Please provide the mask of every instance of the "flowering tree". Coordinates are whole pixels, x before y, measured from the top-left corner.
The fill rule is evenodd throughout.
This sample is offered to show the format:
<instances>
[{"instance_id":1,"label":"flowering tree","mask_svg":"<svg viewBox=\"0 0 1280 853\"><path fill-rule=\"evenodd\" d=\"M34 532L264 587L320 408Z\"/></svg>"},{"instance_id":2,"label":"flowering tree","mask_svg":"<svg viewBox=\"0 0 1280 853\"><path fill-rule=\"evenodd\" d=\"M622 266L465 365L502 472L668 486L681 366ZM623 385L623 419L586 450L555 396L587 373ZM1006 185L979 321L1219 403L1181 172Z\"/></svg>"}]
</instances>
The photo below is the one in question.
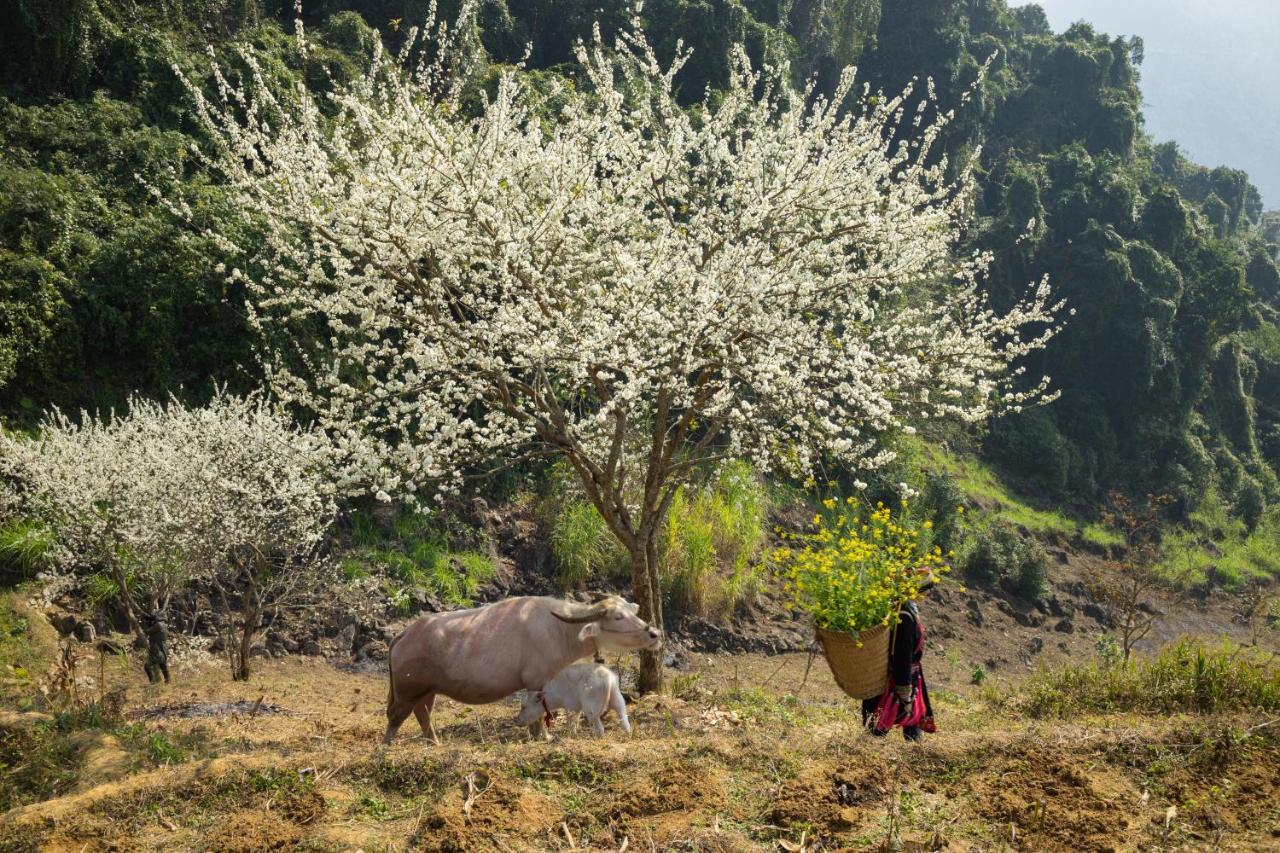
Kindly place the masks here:
<instances>
[{"instance_id":1,"label":"flowering tree","mask_svg":"<svg viewBox=\"0 0 1280 853\"><path fill-rule=\"evenodd\" d=\"M756 71L739 49L728 88L687 109L676 103L675 81L687 53L664 66L636 29L608 51L599 38L577 50L584 81L538 94L515 72L503 74L491 97L463 98L469 50L441 24L416 63L377 55L367 76L324 97L300 88L278 94L246 51L235 79L213 67L215 98L187 84L215 153L211 157L247 215L270 226L246 268L229 272L253 288L256 322L267 331L307 330L266 353L271 384L286 401L307 407L346 451L366 465L382 498L433 482L455 487L462 473L540 454L563 457L631 559L634 590L643 617L661 626L656 537L678 486L714 460L746 456L763 468L801 473L822 453L859 468L888 460L875 436L933 417L977 420L1043 396L1048 379L1017 385L1015 362L1054 333L1055 311L1043 281L1004 315L988 308L977 287L988 257L954 258L958 234L969 213L970 168L952 183L932 146L950 114L931 116L931 96L864 99L850 111L855 74L848 70L830 98L787 88L785 70ZM659 660L650 654L642 664L641 689L660 684Z\"/></svg>"},{"instance_id":2,"label":"flowering tree","mask_svg":"<svg viewBox=\"0 0 1280 853\"><path fill-rule=\"evenodd\" d=\"M128 414L73 421L57 411L44 421L35 440L0 436L0 474L24 510L48 521L58 531L58 563L65 572L108 572L134 631L140 633L140 609L164 610L173 595L197 580L210 584L239 615L232 657L234 676L247 677L248 649L266 611L294 604L315 586L318 548L336 511L328 445L323 434L295 426L286 415L259 396L241 398L219 393L206 408L187 408L172 400L168 406L138 398L130 401Z\"/></svg>"}]
</instances>

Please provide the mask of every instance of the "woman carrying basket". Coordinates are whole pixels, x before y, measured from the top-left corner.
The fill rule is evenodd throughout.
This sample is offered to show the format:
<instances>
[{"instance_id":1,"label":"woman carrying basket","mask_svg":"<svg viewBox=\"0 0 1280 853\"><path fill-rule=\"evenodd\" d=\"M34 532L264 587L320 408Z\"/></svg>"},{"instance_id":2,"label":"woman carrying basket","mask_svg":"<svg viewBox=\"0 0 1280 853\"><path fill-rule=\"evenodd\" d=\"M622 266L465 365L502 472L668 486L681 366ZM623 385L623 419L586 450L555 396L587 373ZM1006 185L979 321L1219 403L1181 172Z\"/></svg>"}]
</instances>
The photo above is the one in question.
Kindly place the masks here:
<instances>
[{"instance_id":1,"label":"woman carrying basket","mask_svg":"<svg viewBox=\"0 0 1280 853\"><path fill-rule=\"evenodd\" d=\"M899 612L899 622L893 631L889 652L889 679L884 694L862 701L862 720L874 736L883 736L895 727L901 727L905 740L920 741L922 731L933 733L936 729L922 668L925 634L915 601L908 601ZM932 577L920 586L921 592L931 587L935 582Z\"/></svg>"}]
</instances>

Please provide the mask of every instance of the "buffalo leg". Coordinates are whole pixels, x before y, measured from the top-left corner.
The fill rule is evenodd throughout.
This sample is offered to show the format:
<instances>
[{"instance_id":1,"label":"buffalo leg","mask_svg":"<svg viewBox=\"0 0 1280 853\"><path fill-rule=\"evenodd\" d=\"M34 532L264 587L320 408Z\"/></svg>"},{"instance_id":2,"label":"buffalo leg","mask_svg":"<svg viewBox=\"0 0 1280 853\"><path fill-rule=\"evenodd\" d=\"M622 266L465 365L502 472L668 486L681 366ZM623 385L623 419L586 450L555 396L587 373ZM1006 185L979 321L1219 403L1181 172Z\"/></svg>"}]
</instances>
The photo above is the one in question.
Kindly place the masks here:
<instances>
[{"instance_id":1,"label":"buffalo leg","mask_svg":"<svg viewBox=\"0 0 1280 853\"><path fill-rule=\"evenodd\" d=\"M423 697L413 706L413 711L422 729L424 735L438 745L439 739L431 723L431 714L436 693L430 692Z\"/></svg>"},{"instance_id":2,"label":"buffalo leg","mask_svg":"<svg viewBox=\"0 0 1280 853\"><path fill-rule=\"evenodd\" d=\"M385 745L389 745L403 722L414 709L414 702L392 697L388 704L387 711L388 725L382 743Z\"/></svg>"}]
</instances>

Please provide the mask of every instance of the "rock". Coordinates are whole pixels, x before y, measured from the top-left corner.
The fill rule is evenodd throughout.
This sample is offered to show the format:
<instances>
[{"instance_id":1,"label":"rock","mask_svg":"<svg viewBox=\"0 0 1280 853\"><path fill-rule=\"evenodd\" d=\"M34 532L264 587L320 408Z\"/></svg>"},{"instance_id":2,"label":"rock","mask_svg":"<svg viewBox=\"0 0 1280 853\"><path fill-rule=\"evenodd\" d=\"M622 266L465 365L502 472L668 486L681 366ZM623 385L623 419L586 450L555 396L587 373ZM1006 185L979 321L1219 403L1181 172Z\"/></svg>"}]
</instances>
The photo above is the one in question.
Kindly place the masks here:
<instances>
[{"instance_id":1,"label":"rock","mask_svg":"<svg viewBox=\"0 0 1280 853\"><path fill-rule=\"evenodd\" d=\"M63 612L52 614L48 617L49 621L58 632L63 635L71 635L75 629L78 621L74 614Z\"/></svg>"},{"instance_id":2,"label":"rock","mask_svg":"<svg viewBox=\"0 0 1280 853\"><path fill-rule=\"evenodd\" d=\"M1029 644L1029 650L1032 655L1041 653L1044 647L1044 641L1042 637L1033 637Z\"/></svg>"},{"instance_id":3,"label":"rock","mask_svg":"<svg viewBox=\"0 0 1280 853\"><path fill-rule=\"evenodd\" d=\"M1060 564L1066 565L1069 561L1069 556L1065 550L1061 549L1050 549L1049 554Z\"/></svg>"},{"instance_id":4,"label":"rock","mask_svg":"<svg viewBox=\"0 0 1280 853\"><path fill-rule=\"evenodd\" d=\"M1081 608L1081 613L1085 616L1091 618L1100 623L1105 624L1109 621L1105 610L1099 605L1092 602L1084 604Z\"/></svg>"},{"instance_id":5,"label":"rock","mask_svg":"<svg viewBox=\"0 0 1280 853\"><path fill-rule=\"evenodd\" d=\"M322 648L316 640L312 639L305 642L302 647L302 654L313 656L318 656L322 654Z\"/></svg>"},{"instance_id":6,"label":"rock","mask_svg":"<svg viewBox=\"0 0 1280 853\"><path fill-rule=\"evenodd\" d=\"M339 653L350 653L353 649L357 627L355 623L348 623L338 634L335 640L335 645Z\"/></svg>"},{"instance_id":7,"label":"rock","mask_svg":"<svg viewBox=\"0 0 1280 853\"><path fill-rule=\"evenodd\" d=\"M75 636L80 642L89 643L93 643L96 637L96 632L92 623L88 622L81 622L76 625L75 632Z\"/></svg>"},{"instance_id":8,"label":"rock","mask_svg":"<svg viewBox=\"0 0 1280 853\"><path fill-rule=\"evenodd\" d=\"M967 602L968 613L967 614L969 620L975 627L982 627L984 623L984 618L980 607L976 600L971 598Z\"/></svg>"},{"instance_id":9,"label":"rock","mask_svg":"<svg viewBox=\"0 0 1280 853\"><path fill-rule=\"evenodd\" d=\"M290 654L297 654L301 649L301 645L291 637L286 637L282 642L283 649Z\"/></svg>"},{"instance_id":10,"label":"rock","mask_svg":"<svg viewBox=\"0 0 1280 853\"><path fill-rule=\"evenodd\" d=\"M1070 616L1074 614L1076 607L1074 603L1068 600L1064 600L1055 595L1049 598L1046 602L1049 614L1055 617L1061 618Z\"/></svg>"},{"instance_id":11,"label":"rock","mask_svg":"<svg viewBox=\"0 0 1280 853\"><path fill-rule=\"evenodd\" d=\"M225 650L225 639L220 635L213 638L208 645L208 650L211 652L220 652Z\"/></svg>"},{"instance_id":12,"label":"rock","mask_svg":"<svg viewBox=\"0 0 1280 853\"><path fill-rule=\"evenodd\" d=\"M424 587L413 587L409 592L409 598L415 612L425 611L430 612L439 612L445 609L443 605L438 598L432 595Z\"/></svg>"},{"instance_id":13,"label":"rock","mask_svg":"<svg viewBox=\"0 0 1280 853\"><path fill-rule=\"evenodd\" d=\"M1068 634L1074 633L1074 625L1070 618L1064 618L1053 627L1055 631Z\"/></svg>"},{"instance_id":14,"label":"rock","mask_svg":"<svg viewBox=\"0 0 1280 853\"><path fill-rule=\"evenodd\" d=\"M270 653L266 646L260 643L256 643L250 647L250 657L258 657L269 658L273 657Z\"/></svg>"},{"instance_id":15,"label":"rock","mask_svg":"<svg viewBox=\"0 0 1280 853\"><path fill-rule=\"evenodd\" d=\"M372 640L362 645L358 651L357 656L362 659L369 660L382 661L387 659L389 653L389 649L388 645L380 640Z\"/></svg>"}]
</instances>

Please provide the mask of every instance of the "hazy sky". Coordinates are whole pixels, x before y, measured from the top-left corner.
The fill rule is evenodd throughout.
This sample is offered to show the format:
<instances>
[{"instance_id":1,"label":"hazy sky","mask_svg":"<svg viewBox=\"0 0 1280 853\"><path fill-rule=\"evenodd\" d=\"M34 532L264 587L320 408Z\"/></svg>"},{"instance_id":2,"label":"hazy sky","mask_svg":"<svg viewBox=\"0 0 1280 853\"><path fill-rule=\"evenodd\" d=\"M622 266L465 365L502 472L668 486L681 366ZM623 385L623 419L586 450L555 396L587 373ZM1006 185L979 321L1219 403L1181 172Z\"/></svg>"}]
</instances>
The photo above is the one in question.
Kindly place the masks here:
<instances>
[{"instance_id":1,"label":"hazy sky","mask_svg":"<svg viewBox=\"0 0 1280 853\"><path fill-rule=\"evenodd\" d=\"M1280 0L1039 0L1056 32L1083 19L1111 35L1141 35L1145 45L1145 61L1140 70L1146 128L1157 141L1175 139L1191 159L1208 166L1225 165L1245 169L1269 208L1280 208ZM1018 0L1011 0L1010 5L1024 5Z\"/></svg>"}]
</instances>

